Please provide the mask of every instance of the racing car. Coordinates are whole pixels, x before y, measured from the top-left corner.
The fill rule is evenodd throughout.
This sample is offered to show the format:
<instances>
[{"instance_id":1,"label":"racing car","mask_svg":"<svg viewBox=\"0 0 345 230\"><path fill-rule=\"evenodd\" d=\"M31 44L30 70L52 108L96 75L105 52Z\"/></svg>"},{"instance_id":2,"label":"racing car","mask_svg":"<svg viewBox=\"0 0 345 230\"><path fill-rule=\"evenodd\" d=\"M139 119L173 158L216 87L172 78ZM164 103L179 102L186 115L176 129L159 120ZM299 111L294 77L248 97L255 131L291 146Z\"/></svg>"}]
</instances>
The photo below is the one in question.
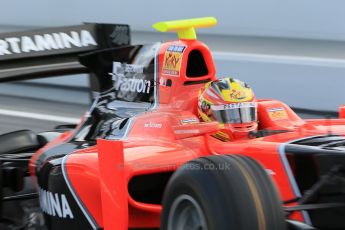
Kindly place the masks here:
<instances>
[{"instance_id":1,"label":"racing car","mask_svg":"<svg viewBox=\"0 0 345 230\"><path fill-rule=\"evenodd\" d=\"M179 230L200 229L204 230L241 229L345 229L345 182L344 177L345 155L345 119L317 119L303 120L287 105L280 101L269 99L257 99L258 129L247 137L224 139L217 136L223 125L216 121L202 121L198 114L198 97L200 89L207 83L218 80L210 49L198 39L195 29L214 26L217 19L209 17L194 19L160 22L153 25L160 32L177 31L178 40L146 45L121 44L115 47L84 52L79 56L80 65L70 68L75 71L91 72L97 84L97 91L92 106L76 127L66 126L48 133L35 134L30 131L18 131L0 136L1 149L2 211L1 229L156 229ZM42 72L52 76L68 70L59 68L30 73L13 71L0 79L6 81L17 79L42 77Z\"/></svg>"}]
</instances>

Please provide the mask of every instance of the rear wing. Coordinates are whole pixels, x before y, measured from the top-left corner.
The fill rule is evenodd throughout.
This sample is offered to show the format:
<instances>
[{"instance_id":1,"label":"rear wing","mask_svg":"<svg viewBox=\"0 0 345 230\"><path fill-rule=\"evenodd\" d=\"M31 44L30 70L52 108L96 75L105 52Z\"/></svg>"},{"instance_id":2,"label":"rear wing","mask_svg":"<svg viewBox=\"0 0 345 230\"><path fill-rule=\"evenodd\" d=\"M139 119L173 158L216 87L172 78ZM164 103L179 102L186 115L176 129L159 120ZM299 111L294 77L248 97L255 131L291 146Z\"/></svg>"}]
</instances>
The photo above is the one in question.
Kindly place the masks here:
<instances>
[{"instance_id":1,"label":"rear wing","mask_svg":"<svg viewBox=\"0 0 345 230\"><path fill-rule=\"evenodd\" d=\"M85 53L103 49L125 46L130 44L130 29L128 25L120 24L92 24L44 29L22 32L6 33L0 34L0 82L7 82L11 81L50 77L63 75L81 73L89 73L88 69L79 63L78 58L79 55Z\"/></svg>"}]
</instances>

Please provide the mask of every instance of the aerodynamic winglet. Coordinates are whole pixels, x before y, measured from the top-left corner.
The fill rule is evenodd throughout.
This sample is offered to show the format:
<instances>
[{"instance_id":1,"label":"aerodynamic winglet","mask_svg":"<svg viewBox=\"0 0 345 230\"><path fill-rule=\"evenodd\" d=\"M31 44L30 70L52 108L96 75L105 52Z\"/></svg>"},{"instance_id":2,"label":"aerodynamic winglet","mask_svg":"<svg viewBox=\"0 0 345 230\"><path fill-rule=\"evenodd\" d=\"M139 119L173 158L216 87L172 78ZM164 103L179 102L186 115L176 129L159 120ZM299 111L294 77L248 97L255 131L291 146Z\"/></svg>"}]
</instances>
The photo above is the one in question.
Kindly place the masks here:
<instances>
[{"instance_id":1,"label":"aerodynamic winglet","mask_svg":"<svg viewBox=\"0 0 345 230\"><path fill-rule=\"evenodd\" d=\"M217 22L216 18L212 17L205 17L201 18L197 18L180 20L168 21L158 22L154 24L153 23L153 28L161 32L164 32L175 31L178 33L178 37L179 39L192 40L196 40L197 38L195 30L195 28L205 28L215 26Z\"/></svg>"}]
</instances>

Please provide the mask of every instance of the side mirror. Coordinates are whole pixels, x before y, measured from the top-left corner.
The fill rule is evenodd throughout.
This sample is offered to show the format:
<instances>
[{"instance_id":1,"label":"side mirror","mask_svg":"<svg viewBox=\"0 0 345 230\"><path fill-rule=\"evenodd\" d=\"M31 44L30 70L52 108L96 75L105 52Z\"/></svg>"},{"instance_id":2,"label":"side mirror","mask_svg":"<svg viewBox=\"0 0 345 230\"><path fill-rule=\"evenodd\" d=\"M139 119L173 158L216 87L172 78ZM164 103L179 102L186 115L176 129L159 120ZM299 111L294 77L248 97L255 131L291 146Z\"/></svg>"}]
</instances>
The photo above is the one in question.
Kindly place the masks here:
<instances>
[{"instance_id":1,"label":"side mirror","mask_svg":"<svg viewBox=\"0 0 345 230\"><path fill-rule=\"evenodd\" d=\"M210 134L215 133L220 130L219 123L217 122L199 122L201 123L196 123L181 125L173 126L173 129L175 136L176 139L181 139L198 136L201 136L205 134Z\"/></svg>"},{"instance_id":2,"label":"side mirror","mask_svg":"<svg viewBox=\"0 0 345 230\"><path fill-rule=\"evenodd\" d=\"M341 119L345 119L345 105L341 105L340 107L339 105L339 118Z\"/></svg>"}]
</instances>

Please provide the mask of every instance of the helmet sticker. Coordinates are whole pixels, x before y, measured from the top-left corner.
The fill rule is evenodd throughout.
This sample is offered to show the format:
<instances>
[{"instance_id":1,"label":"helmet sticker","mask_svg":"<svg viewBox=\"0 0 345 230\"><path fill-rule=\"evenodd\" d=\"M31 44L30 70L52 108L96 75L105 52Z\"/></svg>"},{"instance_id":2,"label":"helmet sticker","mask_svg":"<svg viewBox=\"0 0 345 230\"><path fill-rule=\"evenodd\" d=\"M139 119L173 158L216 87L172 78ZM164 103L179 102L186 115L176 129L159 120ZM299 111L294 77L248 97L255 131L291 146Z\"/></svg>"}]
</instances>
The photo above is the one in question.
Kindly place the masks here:
<instances>
[{"instance_id":1,"label":"helmet sticker","mask_svg":"<svg viewBox=\"0 0 345 230\"><path fill-rule=\"evenodd\" d=\"M246 97L246 95L244 91L242 90L232 89L230 93L230 98L236 100L242 99Z\"/></svg>"}]
</instances>

